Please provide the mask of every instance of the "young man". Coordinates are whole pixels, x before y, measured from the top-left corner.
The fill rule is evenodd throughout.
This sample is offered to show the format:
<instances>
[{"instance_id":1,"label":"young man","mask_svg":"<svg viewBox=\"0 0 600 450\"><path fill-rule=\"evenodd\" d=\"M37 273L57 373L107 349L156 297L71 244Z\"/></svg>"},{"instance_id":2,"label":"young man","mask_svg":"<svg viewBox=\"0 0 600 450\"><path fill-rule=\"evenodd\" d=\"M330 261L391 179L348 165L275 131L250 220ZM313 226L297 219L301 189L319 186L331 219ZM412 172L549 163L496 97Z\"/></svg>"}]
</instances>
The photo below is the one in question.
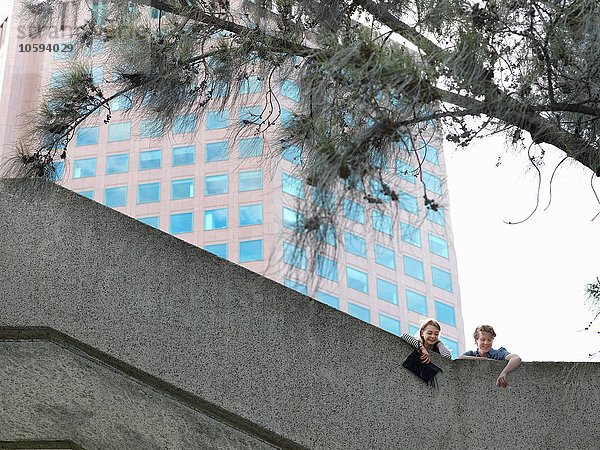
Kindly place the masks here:
<instances>
[{"instance_id":1,"label":"young man","mask_svg":"<svg viewBox=\"0 0 600 450\"><path fill-rule=\"evenodd\" d=\"M492 348L493 341L496 336L494 329L488 325L481 325L476 328L473 335L477 347L477 351L467 351L457 359L480 359L503 360L507 360L508 363L497 378L496 383L498 387L506 388L508 384L507 376L521 364L521 359L517 354L512 354L502 347L495 349Z\"/></svg>"}]
</instances>

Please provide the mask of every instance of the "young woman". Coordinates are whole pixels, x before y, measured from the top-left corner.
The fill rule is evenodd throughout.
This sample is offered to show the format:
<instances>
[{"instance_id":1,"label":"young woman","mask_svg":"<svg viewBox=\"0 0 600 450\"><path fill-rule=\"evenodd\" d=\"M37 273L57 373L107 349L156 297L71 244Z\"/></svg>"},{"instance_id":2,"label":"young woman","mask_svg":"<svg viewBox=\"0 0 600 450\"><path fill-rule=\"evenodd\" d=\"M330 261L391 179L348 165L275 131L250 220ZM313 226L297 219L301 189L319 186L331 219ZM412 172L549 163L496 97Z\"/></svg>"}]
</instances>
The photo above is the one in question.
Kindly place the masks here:
<instances>
[{"instance_id":1,"label":"young woman","mask_svg":"<svg viewBox=\"0 0 600 450\"><path fill-rule=\"evenodd\" d=\"M421 352L421 361L425 364L429 364L430 360L430 352L435 352L446 358L451 358L451 352L439 339L441 328L440 324L435 319L429 318L423 322L420 328L418 339L410 334L404 333L401 337L403 340Z\"/></svg>"}]
</instances>

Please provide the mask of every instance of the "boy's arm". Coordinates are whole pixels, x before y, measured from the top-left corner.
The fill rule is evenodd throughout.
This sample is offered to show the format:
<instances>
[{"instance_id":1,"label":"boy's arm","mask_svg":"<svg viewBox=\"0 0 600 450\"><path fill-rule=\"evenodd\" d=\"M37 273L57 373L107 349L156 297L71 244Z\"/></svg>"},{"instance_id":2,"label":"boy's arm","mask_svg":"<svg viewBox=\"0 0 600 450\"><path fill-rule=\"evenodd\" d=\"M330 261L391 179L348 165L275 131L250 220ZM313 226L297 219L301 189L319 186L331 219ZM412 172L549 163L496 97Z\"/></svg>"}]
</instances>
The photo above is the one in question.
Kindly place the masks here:
<instances>
[{"instance_id":1,"label":"boy's arm","mask_svg":"<svg viewBox=\"0 0 600 450\"><path fill-rule=\"evenodd\" d=\"M505 360L508 360L508 364L506 366L497 378L496 385L504 388L508 386L507 375L519 367L521 363L521 359L518 355L514 354L510 354L505 357Z\"/></svg>"},{"instance_id":2,"label":"boy's arm","mask_svg":"<svg viewBox=\"0 0 600 450\"><path fill-rule=\"evenodd\" d=\"M483 357L473 356L465 355L461 355L456 359L465 359L478 360L482 360L487 359L489 358Z\"/></svg>"}]
</instances>

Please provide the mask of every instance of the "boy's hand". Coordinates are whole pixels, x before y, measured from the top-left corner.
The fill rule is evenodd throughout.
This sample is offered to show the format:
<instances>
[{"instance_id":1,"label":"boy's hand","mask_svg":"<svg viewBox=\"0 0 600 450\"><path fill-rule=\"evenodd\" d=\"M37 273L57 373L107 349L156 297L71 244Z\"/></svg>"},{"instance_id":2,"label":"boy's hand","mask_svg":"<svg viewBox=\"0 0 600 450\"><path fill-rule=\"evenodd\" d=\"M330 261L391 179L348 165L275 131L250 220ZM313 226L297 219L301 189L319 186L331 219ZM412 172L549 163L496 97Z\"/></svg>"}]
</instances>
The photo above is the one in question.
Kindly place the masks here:
<instances>
[{"instance_id":1,"label":"boy's hand","mask_svg":"<svg viewBox=\"0 0 600 450\"><path fill-rule=\"evenodd\" d=\"M507 374L506 374L503 372L505 371L501 372L497 379L496 384L498 387L505 388L509 385L508 384Z\"/></svg>"},{"instance_id":2,"label":"boy's hand","mask_svg":"<svg viewBox=\"0 0 600 450\"><path fill-rule=\"evenodd\" d=\"M429 354L427 350L423 345L420 350L422 355L421 356L420 358L423 363L425 364L429 364L430 362L430 358Z\"/></svg>"}]
</instances>

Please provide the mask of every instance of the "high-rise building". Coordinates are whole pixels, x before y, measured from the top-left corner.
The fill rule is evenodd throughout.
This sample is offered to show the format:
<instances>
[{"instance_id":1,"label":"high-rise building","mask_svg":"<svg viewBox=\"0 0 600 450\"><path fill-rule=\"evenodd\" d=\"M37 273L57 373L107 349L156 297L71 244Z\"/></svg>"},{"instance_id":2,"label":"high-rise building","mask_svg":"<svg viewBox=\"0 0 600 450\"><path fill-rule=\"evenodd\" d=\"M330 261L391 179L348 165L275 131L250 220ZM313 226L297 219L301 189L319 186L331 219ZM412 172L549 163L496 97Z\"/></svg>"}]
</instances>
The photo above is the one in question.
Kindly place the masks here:
<instances>
[{"instance_id":1,"label":"high-rise building","mask_svg":"<svg viewBox=\"0 0 600 450\"><path fill-rule=\"evenodd\" d=\"M346 225L327 241L332 250L317 258L315 275L308 272L307 253L295 247L289 231L299 220L298 203L312 192L297 174L301 156L292 147L280 152L281 143L272 130L260 135L233 136L240 123L262 107L265 86L259 78L251 76L239 87L244 106L232 105L221 112L216 104L202 117L191 114L176 117L171 131L161 132L153 121L130 109L132 100L122 96L111 103L111 120L104 124L105 114L95 114L80 125L70 145L67 163L61 169L60 184L80 194L275 280L392 333L415 332L424 317L436 317L443 325L443 339L455 355L464 350L464 333L450 214L441 209L436 212L423 208L421 187L411 173L414 168L399 160L387 171L401 197L393 217L365 203L340 198ZM15 156L15 141L26 130L27 112L38 106L45 87L60 82L61 69L70 63L71 51L68 23L61 25L50 38L30 39L9 3L5 14L0 16L0 87L0 152L3 160ZM422 173L433 196L443 195L445 171L441 137L432 131L427 143L420 142L423 159ZM284 120L302 99L302 92L293 80L285 79L277 87ZM92 70L93 80L101 86L112 77L99 62ZM100 56L104 49L98 44L91 50ZM310 283L311 277L318 277L319 283ZM156 13L148 9L149 19ZM43 43L45 51L37 51Z\"/></svg>"}]
</instances>

